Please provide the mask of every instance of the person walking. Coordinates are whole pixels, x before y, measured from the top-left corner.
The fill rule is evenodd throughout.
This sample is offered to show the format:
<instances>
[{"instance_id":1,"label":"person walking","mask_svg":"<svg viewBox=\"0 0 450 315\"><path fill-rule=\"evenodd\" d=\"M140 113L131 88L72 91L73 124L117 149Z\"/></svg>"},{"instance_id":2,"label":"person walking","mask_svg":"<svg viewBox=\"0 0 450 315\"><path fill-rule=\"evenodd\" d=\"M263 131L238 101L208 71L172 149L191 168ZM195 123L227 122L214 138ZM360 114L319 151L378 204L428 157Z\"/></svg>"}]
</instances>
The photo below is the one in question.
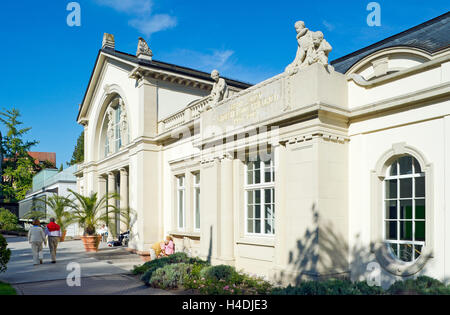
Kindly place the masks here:
<instances>
[{"instance_id":1,"label":"person walking","mask_svg":"<svg viewBox=\"0 0 450 315\"><path fill-rule=\"evenodd\" d=\"M47 225L45 234L48 236L48 240L49 248L51 256L51 263L56 263L56 254L58 243L60 240L61 234L61 230L59 225L55 223L55 218L50 218L50 223Z\"/></svg>"},{"instance_id":2,"label":"person walking","mask_svg":"<svg viewBox=\"0 0 450 315\"><path fill-rule=\"evenodd\" d=\"M44 231L41 227L40 225L40 221L36 219L36 220L33 221L33 227L31 227L28 233L28 240L31 245L33 256L33 263L34 265L38 265L43 263L41 256L41 255L43 248L43 242L46 246L47 243Z\"/></svg>"}]
</instances>

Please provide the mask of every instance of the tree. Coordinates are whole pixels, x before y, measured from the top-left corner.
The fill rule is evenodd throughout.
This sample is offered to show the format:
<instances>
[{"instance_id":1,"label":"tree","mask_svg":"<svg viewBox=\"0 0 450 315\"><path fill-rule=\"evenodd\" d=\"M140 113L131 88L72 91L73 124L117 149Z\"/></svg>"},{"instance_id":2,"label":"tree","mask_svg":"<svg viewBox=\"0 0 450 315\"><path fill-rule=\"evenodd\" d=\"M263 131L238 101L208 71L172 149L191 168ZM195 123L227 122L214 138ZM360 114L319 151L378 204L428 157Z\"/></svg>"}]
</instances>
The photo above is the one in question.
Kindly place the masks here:
<instances>
[{"instance_id":1,"label":"tree","mask_svg":"<svg viewBox=\"0 0 450 315\"><path fill-rule=\"evenodd\" d=\"M106 194L100 198L98 197L97 193L92 192L90 196L84 196L75 192L70 189L68 189L76 199L76 202L72 201L71 205L74 222L78 222L84 230L84 235L92 236L96 234L96 227L103 224L109 225L109 221L113 219L110 217L121 217L121 210L107 202L110 200L120 199L119 195L114 193L110 194Z\"/></svg>"},{"instance_id":2,"label":"tree","mask_svg":"<svg viewBox=\"0 0 450 315\"><path fill-rule=\"evenodd\" d=\"M76 164L83 163L84 161L84 130L79 137L78 136L77 142L72 155L70 162L66 162L68 166L72 166Z\"/></svg>"},{"instance_id":3,"label":"tree","mask_svg":"<svg viewBox=\"0 0 450 315\"><path fill-rule=\"evenodd\" d=\"M45 197L37 199L49 207L50 212L50 216L54 217L56 222L60 227L63 233L67 228L73 221L73 219L70 211L68 211L73 201L66 197L57 195L58 194L54 194L47 198Z\"/></svg>"},{"instance_id":4,"label":"tree","mask_svg":"<svg viewBox=\"0 0 450 315\"><path fill-rule=\"evenodd\" d=\"M11 231L16 229L17 227L17 223L18 221L16 215L4 208L0 208L0 230Z\"/></svg>"},{"instance_id":5,"label":"tree","mask_svg":"<svg viewBox=\"0 0 450 315\"><path fill-rule=\"evenodd\" d=\"M31 129L31 127L19 129L23 123L19 120L20 112L14 108L0 113L0 122L6 127L7 131L6 135L2 137L0 149L3 157L2 165L3 173L1 185L4 199L8 202L18 201L24 198L26 193L32 187L32 178L34 173L41 167L35 164L34 160L28 153L31 147L39 143L36 140L24 141L23 138Z\"/></svg>"},{"instance_id":6,"label":"tree","mask_svg":"<svg viewBox=\"0 0 450 315\"><path fill-rule=\"evenodd\" d=\"M61 164L59 169L58 172L62 172L64 169L63 164Z\"/></svg>"},{"instance_id":7,"label":"tree","mask_svg":"<svg viewBox=\"0 0 450 315\"><path fill-rule=\"evenodd\" d=\"M3 272L5 272L7 269L7 264L10 258L11 252L11 250L7 248L8 243L7 242L4 237L0 234L0 273Z\"/></svg>"},{"instance_id":8,"label":"tree","mask_svg":"<svg viewBox=\"0 0 450 315\"><path fill-rule=\"evenodd\" d=\"M24 214L23 219L32 220L30 221L46 219L47 217L46 213L42 211L38 210L31 210Z\"/></svg>"}]
</instances>

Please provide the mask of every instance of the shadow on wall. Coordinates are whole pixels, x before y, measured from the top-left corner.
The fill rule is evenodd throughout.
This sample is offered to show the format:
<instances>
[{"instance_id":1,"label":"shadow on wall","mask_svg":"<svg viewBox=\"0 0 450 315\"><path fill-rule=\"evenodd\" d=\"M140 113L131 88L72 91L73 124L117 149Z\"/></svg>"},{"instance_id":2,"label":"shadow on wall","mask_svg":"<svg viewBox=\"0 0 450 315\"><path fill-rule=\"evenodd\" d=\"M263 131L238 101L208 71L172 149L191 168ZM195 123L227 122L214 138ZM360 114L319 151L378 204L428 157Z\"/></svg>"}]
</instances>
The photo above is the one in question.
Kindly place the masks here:
<instances>
[{"instance_id":1,"label":"shadow on wall","mask_svg":"<svg viewBox=\"0 0 450 315\"><path fill-rule=\"evenodd\" d=\"M288 254L287 268L274 275L274 280L277 284L284 285L288 284L297 285L302 281L309 280L323 280L331 278L346 278L355 281L373 281L373 270L369 264L378 262L374 252L375 244L371 243L367 246L362 246L359 233L355 237L354 246L349 248L347 238L337 233L330 220L325 218L321 218L315 204L311 207L312 215L312 221L310 226L306 230L302 238L298 239L294 250L290 250ZM412 275L405 272L400 275L395 275L387 271L397 264L386 264L384 268L379 265L379 275L381 284L384 288L388 287L395 281L413 278L426 273L426 266Z\"/></svg>"},{"instance_id":2,"label":"shadow on wall","mask_svg":"<svg viewBox=\"0 0 450 315\"><path fill-rule=\"evenodd\" d=\"M211 264L212 250L212 243L213 231L213 227L211 224L210 229L209 248L208 250L207 261L210 265Z\"/></svg>"},{"instance_id":3,"label":"shadow on wall","mask_svg":"<svg viewBox=\"0 0 450 315\"><path fill-rule=\"evenodd\" d=\"M286 269L275 275L275 282L279 284L287 284L298 285L301 281L310 280L324 280L328 278L359 278L359 274L365 274L367 264L374 261L369 248L354 246L350 251L347 238L337 233L330 222L321 218L315 204L311 207L312 215L312 221L310 226L306 230L303 237L297 240L295 250L290 250L288 254L288 265ZM356 240L356 244L360 243Z\"/></svg>"}]
</instances>

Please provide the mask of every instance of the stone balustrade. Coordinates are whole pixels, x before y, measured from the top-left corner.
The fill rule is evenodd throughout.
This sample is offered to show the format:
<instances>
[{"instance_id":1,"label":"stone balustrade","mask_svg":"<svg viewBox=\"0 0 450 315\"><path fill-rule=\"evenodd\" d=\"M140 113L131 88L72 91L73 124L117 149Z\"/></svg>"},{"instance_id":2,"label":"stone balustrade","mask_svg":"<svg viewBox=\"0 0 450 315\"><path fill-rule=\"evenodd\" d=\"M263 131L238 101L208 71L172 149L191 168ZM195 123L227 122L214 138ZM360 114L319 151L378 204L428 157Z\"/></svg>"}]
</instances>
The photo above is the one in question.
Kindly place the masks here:
<instances>
[{"instance_id":1,"label":"stone balustrade","mask_svg":"<svg viewBox=\"0 0 450 315\"><path fill-rule=\"evenodd\" d=\"M207 104L209 100L209 95L192 103L188 105L188 106L163 120L160 121L158 125L158 131L160 134L164 132L169 131L178 127L192 120L199 118L201 112Z\"/></svg>"}]
</instances>

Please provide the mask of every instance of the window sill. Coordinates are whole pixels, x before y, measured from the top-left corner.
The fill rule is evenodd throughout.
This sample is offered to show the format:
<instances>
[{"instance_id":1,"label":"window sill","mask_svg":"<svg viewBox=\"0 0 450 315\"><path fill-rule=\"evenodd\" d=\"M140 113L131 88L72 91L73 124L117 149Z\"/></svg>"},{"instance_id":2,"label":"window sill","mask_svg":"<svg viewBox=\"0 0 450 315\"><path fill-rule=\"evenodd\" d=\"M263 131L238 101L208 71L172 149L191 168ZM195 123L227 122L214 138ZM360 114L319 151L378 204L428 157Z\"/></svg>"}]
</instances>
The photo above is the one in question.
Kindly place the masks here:
<instances>
[{"instance_id":1,"label":"window sill","mask_svg":"<svg viewBox=\"0 0 450 315\"><path fill-rule=\"evenodd\" d=\"M275 240L274 236L270 237L260 237L246 236L244 237L239 239L236 243L236 244L241 245L250 245L268 247L275 247Z\"/></svg>"},{"instance_id":2,"label":"window sill","mask_svg":"<svg viewBox=\"0 0 450 315\"><path fill-rule=\"evenodd\" d=\"M181 236L193 238L200 238L200 232L193 232L181 231L176 230L172 231L169 231L168 234L176 236Z\"/></svg>"}]
</instances>

